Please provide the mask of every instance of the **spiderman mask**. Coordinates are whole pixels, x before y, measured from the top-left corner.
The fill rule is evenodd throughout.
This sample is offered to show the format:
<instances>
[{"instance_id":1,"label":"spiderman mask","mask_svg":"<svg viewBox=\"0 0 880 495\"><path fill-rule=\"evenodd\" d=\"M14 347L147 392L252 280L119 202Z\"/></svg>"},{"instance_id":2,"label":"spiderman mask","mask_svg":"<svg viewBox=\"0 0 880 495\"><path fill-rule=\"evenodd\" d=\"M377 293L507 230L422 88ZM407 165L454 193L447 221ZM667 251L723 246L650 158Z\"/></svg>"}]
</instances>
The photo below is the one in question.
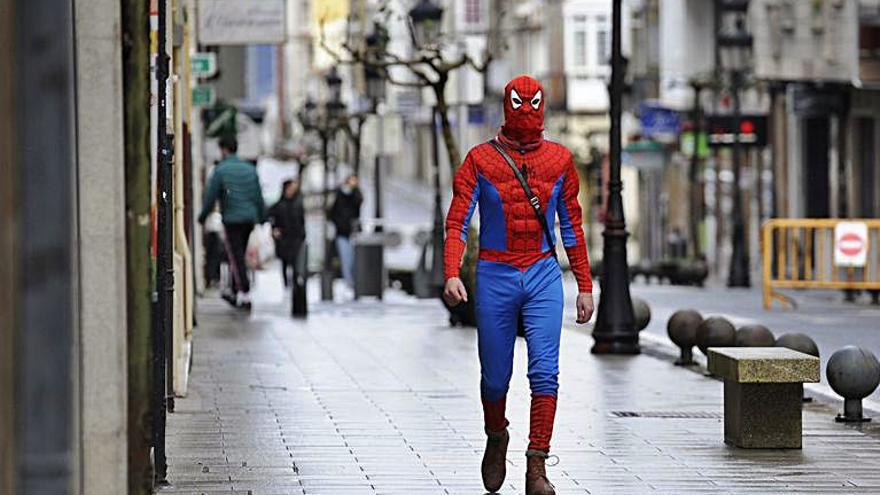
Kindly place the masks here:
<instances>
[{"instance_id":1,"label":"spiderman mask","mask_svg":"<svg viewBox=\"0 0 880 495\"><path fill-rule=\"evenodd\" d=\"M519 76L508 83L505 88L504 103L504 115L505 119L501 131L502 136L519 148L533 148L540 144L543 138L544 91L540 83L536 80L528 76Z\"/></svg>"}]
</instances>

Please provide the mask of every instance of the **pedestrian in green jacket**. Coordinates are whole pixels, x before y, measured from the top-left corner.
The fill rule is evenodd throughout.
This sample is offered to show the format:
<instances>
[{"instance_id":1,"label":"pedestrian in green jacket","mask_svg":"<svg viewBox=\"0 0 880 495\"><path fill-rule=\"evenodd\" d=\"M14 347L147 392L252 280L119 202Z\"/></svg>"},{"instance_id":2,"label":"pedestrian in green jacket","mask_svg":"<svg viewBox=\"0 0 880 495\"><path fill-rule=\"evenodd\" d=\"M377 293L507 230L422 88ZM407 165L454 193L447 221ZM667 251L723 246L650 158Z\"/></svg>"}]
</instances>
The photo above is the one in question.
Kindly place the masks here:
<instances>
[{"instance_id":1,"label":"pedestrian in green jacket","mask_svg":"<svg viewBox=\"0 0 880 495\"><path fill-rule=\"evenodd\" d=\"M199 216L199 222L203 223L214 207L215 203L219 200L226 238L226 249L228 256L230 279L229 289L223 293L224 299L237 307L248 310L251 306L249 295L250 283L245 263L245 254L251 232L255 224L262 223L265 218L265 206L258 176L255 167L250 163L240 159L235 155L238 145L235 138L225 137L220 140L220 148L223 159L216 166L207 184L202 211Z\"/></svg>"}]
</instances>

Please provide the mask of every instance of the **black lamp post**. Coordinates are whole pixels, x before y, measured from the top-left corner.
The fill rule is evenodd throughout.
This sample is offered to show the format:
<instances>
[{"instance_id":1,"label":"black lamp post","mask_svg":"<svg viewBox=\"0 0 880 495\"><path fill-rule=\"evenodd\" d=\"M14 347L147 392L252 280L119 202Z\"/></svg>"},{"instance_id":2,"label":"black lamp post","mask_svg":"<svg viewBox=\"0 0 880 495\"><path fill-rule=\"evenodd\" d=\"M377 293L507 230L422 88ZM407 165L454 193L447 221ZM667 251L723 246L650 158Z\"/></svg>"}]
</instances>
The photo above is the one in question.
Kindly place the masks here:
<instances>
[{"instance_id":1,"label":"black lamp post","mask_svg":"<svg viewBox=\"0 0 880 495\"><path fill-rule=\"evenodd\" d=\"M432 110L431 125L433 158L434 164L434 215L432 233L431 282L438 292L443 288L443 256L444 222L441 201L439 146L437 132L437 123L439 115L439 111L436 104ZM443 13L444 9L429 0L422 0L408 12L413 30L413 41L416 46L436 45L439 41Z\"/></svg>"},{"instance_id":2,"label":"black lamp post","mask_svg":"<svg viewBox=\"0 0 880 495\"><path fill-rule=\"evenodd\" d=\"M332 244L333 240L330 235L329 201L330 189L330 165L329 150L330 144L345 118L345 106L341 99L341 91L342 81L335 66L328 73L325 78L329 94L329 98L321 112L316 104L312 100L307 100L301 113L300 118L306 131L316 131L321 139L321 151L324 168L322 203L325 215L323 227L324 251L324 260L321 275L321 297L323 301L332 301L334 274L331 262L333 254Z\"/></svg>"},{"instance_id":3,"label":"black lamp post","mask_svg":"<svg viewBox=\"0 0 880 495\"><path fill-rule=\"evenodd\" d=\"M636 354L640 352L638 331L635 327L632 302L630 294L626 247L628 233L626 229L621 192L622 188L621 173L621 118L625 68L621 48L621 0L614 0L612 15L612 69L610 97L610 171L608 207L603 238L603 273L601 279L601 293L596 324L593 331L594 345L591 352L595 354Z\"/></svg>"},{"instance_id":4,"label":"black lamp post","mask_svg":"<svg viewBox=\"0 0 880 495\"><path fill-rule=\"evenodd\" d=\"M441 30L441 23L444 9L430 0L420 0L409 12L409 16L412 23L414 43L418 46L432 45L438 42Z\"/></svg>"},{"instance_id":5,"label":"black lamp post","mask_svg":"<svg viewBox=\"0 0 880 495\"><path fill-rule=\"evenodd\" d=\"M730 34L725 34L718 37L719 52L723 66L730 72L730 89L732 97L733 125L732 161L733 169L733 199L731 239L732 249L727 285L731 287L750 287L749 253L745 244L745 225L743 216L741 182L741 146L739 137L741 124L740 88L742 87L744 75L747 68L752 40L752 36L746 32L744 22L745 11L736 10L731 13L736 16L734 24L735 30Z\"/></svg>"},{"instance_id":6,"label":"black lamp post","mask_svg":"<svg viewBox=\"0 0 880 495\"><path fill-rule=\"evenodd\" d=\"M689 224L691 247L691 254L694 259L699 259L702 255L699 227L703 217L703 191L700 176L700 146L702 130L702 120L701 93L706 84L699 80L695 79L690 82L694 95L692 114L692 126L693 146L688 174L689 186Z\"/></svg>"},{"instance_id":7,"label":"black lamp post","mask_svg":"<svg viewBox=\"0 0 880 495\"><path fill-rule=\"evenodd\" d=\"M367 95L372 103L372 111L377 117L377 151L375 155L374 170L375 216L376 221L375 232L383 232L382 217L382 165L384 157L384 119L379 110L379 103L386 97L386 82L379 68L370 62L378 62L384 52L388 39L387 32L381 24L375 22L373 31L366 39L368 55L367 62L363 64Z\"/></svg>"}]
</instances>

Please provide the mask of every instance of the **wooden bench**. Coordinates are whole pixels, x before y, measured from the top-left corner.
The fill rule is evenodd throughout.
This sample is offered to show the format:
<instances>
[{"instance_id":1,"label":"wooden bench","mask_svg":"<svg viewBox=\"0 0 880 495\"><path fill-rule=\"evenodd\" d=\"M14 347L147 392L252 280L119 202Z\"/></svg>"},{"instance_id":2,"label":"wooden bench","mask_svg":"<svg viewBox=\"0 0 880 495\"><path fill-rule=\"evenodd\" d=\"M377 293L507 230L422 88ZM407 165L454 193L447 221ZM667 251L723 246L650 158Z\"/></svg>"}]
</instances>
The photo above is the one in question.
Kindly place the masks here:
<instances>
[{"instance_id":1,"label":"wooden bench","mask_svg":"<svg viewBox=\"0 0 880 495\"><path fill-rule=\"evenodd\" d=\"M786 348L778 347L718 347L709 349L708 371L724 380L724 434L726 443L743 448L780 448L797 449L802 448L802 410L803 382L818 382L820 378L820 362L818 358Z\"/></svg>"}]
</instances>

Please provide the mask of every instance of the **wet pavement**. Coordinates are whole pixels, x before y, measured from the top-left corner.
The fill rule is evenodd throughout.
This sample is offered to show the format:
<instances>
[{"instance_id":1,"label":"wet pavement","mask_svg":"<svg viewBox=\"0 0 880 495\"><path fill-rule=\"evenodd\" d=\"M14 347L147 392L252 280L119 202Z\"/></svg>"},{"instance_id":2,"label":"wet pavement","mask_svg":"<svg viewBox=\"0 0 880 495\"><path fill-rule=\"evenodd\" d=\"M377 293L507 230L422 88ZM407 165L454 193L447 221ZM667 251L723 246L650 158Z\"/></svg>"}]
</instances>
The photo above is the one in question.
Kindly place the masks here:
<instances>
[{"instance_id":1,"label":"wet pavement","mask_svg":"<svg viewBox=\"0 0 880 495\"><path fill-rule=\"evenodd\" d=\"M383 303L314 304L308 321L292 320L270 273L261 275L252 316L238 314L214 298L200 301L189 397L176 400L176 412L168 416L169 486L160 493L189 494L483 494L478 468L484 443L479 400L475 330L447 327L445 312L437 301L420 301L391 293ZM697 372L675 367L667 348L649 343L638 357L596 357L588 352L592 343L586 328L563 331L559 408L552 450L561 461L547 471L559 494L724 493L880 493L880 437L871 424L860 428L834 423L835 406L819 402L805 405L803 451L746 451L725 446L722 439L722 384ZM516 366L508 402L512 441L508 459L508 481L500 493L522 493L528 414L528 389L525 373L525 343L518 338Z\"/></svg>"}]
</instances>

